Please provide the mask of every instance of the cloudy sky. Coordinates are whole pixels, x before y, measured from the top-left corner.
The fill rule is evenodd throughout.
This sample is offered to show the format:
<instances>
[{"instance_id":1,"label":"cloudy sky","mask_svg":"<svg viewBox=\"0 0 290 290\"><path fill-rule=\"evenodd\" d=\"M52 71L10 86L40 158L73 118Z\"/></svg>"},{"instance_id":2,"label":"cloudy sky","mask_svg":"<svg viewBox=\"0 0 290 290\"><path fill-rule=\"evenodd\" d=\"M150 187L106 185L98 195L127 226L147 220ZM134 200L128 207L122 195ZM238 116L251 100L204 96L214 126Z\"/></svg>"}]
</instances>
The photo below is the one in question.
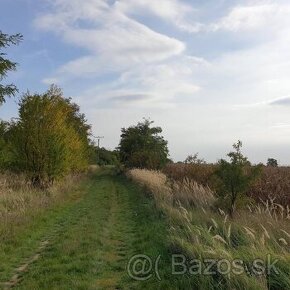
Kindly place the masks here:
<instances>
[{"instance_id":1,"label":"cloudy sky","mask_svg":"<svg viewBox=\"0 0 290 290\"><path fill-rule=\"evenodd\" d=\"M21 91L43 92L52 82L62 87L66 96L70 96L81 106L93 128L95 135L105 135L102 145L112 149L118 145L121 127L126 127L148 117L163 128L165 137L169 142L171 157L175 160L184 160L187 155L197 152L208 161L215 161L229 150L232 143L239 139L243 140L245 152L253 162L265 162L268 157L276 158L283 164L290 164L290 0L285 0L110 0L0 0L1 9L0 28L5 33L21 32L25 37L20 46L11 48L6 52L19 63L18 71L11 74L6 81L13 81ZM17 115L16 99L10 99L0 110L1 118L8 119Z\"/></svg>"}]
</instances>

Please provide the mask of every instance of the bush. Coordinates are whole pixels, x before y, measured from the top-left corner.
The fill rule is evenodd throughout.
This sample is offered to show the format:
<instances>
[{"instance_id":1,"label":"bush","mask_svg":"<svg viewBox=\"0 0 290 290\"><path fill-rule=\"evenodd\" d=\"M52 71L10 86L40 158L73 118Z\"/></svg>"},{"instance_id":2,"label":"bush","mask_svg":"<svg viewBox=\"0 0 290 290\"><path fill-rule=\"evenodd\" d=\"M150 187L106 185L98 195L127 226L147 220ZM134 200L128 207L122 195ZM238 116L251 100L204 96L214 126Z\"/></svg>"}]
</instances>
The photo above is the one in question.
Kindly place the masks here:
<instances>
[{"instance_id":1,"label":"bush","mask_svg":"<svg viewBox=\"0 0 290 290\"><path fill-rule=\"evenodd\" d=\"M19 120L10 123L7 132L7 142L6 147L9 150L11 157L9 164L9 169L18 172L22 172L28 175L35 186L46 187L51 184L56 180L71 172L78 172L87 169L88 163L88 152L89 142L88 138L90 126L87 125L84 115L80 114L78 106L72 103L70 99L65 99L62 95L61 90L53 86L44 94L28 94L24 95L19 104Z\"/></svg>"},{"instance_id":2,"label":"bush","mask_svg":"<svg viewBox=\"0 0 290 290\"><path fill-rule=\"evenodd\" d=\"M276 159L272 158L268 158L267 162L267 166L278 167L278 161Z\"/></svg>"},{"instance_id":3,"label":"bush","mask_svg":"<svg viewBox=\"0 0 290 290\"><path fill-rule=\"evenodd\" d=\"M251 184L253 183L260 173L260 166L252 166L245 156L241 152L242 143L239 141L233 145L234 151L228 154L230 161L222 159L218 162L218 167L216 171L216 175L219 179L219 188L218 192L221 198L225 200L228 205L227 208L230 216L233 216L238 200L246 197L245 192L249 189Z\"/></svg>"}]
</instances>

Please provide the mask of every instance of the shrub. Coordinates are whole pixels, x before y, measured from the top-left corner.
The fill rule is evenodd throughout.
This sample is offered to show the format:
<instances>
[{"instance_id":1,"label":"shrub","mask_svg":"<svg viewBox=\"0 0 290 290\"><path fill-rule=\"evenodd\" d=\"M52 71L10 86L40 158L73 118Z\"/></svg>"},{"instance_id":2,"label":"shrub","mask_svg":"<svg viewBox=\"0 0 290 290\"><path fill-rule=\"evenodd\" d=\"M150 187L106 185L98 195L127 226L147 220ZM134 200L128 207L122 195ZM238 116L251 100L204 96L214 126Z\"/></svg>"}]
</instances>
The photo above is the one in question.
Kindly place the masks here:
<instances>
[{"instance_id":1,"label":"shrub","mask_svg":"<svg viewBox=\"0 0 290 290\"><path fill-rule=\"evenodd\" d=\"M38 94L30 95L28 92L21 100L19 106L19 120L10 123L7 135L8 144L6 145L11 153L12 159L10 163L10 169L17 172L22 172L28 175L35 186L46 187L51 184L57 179L71 172L76 172L86 170L88 163L88 150L89 142L88 137L90 126L87 125L83 115L79 113L79 108L68 99L63 98L61 91L56 87L52 86L45 94Z\"/></svg>"},{"instance_id":2,"label":"shrub","mask_svg":"<svg viewBox=\"0 0 290 290\"><path fill-rule=\"evenodd\" d=\"M240 140L237 143L233 145L234 151L228 154L230 161L222 159L218 162L218 167L216 171L216 174L220 181L219 186L219 194L221 198L228 202L228 211L231 217L234 214L238 200L246 196L245 194L248 189L253 182L258 176L260 172L260 166L252 166L245 156L242 154L241 150L242 144Z\"/></svg>"},{"instance_id":3,"label":"shrub","mask_svg":"<svg viewBox=\"0 0 290 290\"><path fill-rule=\"evenodd\" d=\"M276 159L272 158L268 158L267 162L267 166L278 167L278 161Z\"/></svg>"}]
</instances>

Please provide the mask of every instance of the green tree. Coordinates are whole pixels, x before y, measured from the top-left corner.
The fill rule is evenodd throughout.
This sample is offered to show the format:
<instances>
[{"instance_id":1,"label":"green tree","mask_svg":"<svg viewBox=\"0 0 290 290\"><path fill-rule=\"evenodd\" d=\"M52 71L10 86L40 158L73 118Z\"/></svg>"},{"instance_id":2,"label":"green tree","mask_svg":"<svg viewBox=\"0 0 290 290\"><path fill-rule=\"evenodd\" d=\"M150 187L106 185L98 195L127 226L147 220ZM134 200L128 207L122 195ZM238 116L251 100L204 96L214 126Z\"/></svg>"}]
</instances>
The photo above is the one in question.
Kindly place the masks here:
<instances>
[{"instance_id":1,"label":"green tree","mask_svg":"<svg viewBox=\"0 0 290 290\"><path fill-rule=\"evenodd\" d=\"M8 72L16 70L17 63L13 62L6 58L6 53L2 53L2 49L10 46L11 45L17 45L22 39L22 35L20 34L11 35L5 34L0 31L0 106L4 101L5 103L5 97L8 96L13 96L17 92L17 88L14 84L10 84L6 85L2 84L2 80L6 77Z\"/></svg>"},{"instance_id":2,"label":"green tree","mask_svg":"<svg viewBox=\"0 0 290 290\"><path fill-rule=\"evenodd\" d=\"M19 119L11 124L8 137L13 158L11 165L11 169L26 173L31 179L35 186L45 187L51 184L56 180L68 173L81 171L87 168L88 163L89 141L89 133L90 127L86 124L84 116L80 114L78 106L72 103L70 99L65 99L62 95L62 91L53 85L45 94L25 94L21 100L19 106Z\"/></svg>"},{"instance_id":3,"label":"green tree","mask_svg":"<svg viewBox=\"0 0 290 290\"><path fill-rule=\"evenodd\" d=\"M1 121L0 119L0 170L2 170L8 167L11 160L11 155L8 149L8 142L7 137L9 130L9 123L5 121Z\"/></svg>"},{"instance_id":4,"label":"green tree","mask_svg":"<svg viewBox=\"0 0 290 290\"><path fill-rule=\"evenodd\" d=\"M230 216L232 217L236 209L237 201L245 196L245 192L249 189L250 186L255 180L259 175L261 171L261 166L252 166L246 157L241 153L242 143L243 142L239 141L233 145L234 151L227 154L230 160L228 161L221 159L218 163L218 167L216 171L216 175L220 181L219 186L219 192L220 197L224 199L227 203L228 211Z\"/></svg>"},{"instance_id":5,"label":"green tree","mask_svg":"<svg viewBox=\"0 0 290 290\"><path fill-rule=\"evenodd\" d=\"M204 164L206 163L204 159L203 158L199 158L198 155L198 153L196 153L192 155L188 155L184 162L184 163L189 164Z\"/></svg>"},{"instance_id":6,"label":"green tree","mask_svg":"<svg viewBox=\"0 0 290 290\"><path fill-rule=\"evenodd\" d=\"M119 155L118 151L114 150L114 151L107 150L106 148L102 147L103 148L98 148L95 144L91 144L90 147L90 163L93 164L97 164L101 166L106 165L118 165L119 163Z\"/></svg>"},{"instance_id":7,"label":"green tree","mask_svg":"<svg viewBox=\"0 0 290 290\"><path fill-rule=\"evenodd\" d=\"M276 159L272 158L268 158L267 162L267 166L276 167L278 167L278 161Z\"/></svg>"},{"instance_id":8,"label":"green tree","mask_svg":"<svg viewBox=\"0 0 290 290\"><path fill-rule=\"evenodd\" d=\"M153 121L148 120L144 118L144 122L140 122L136 125L128 128L122 128L121 133L121 138L120 143L118 149L119 149L121 162L127 167L133 167L153 169L159 169L163 167L168 160L168 156L169 154L167 145L167 141L161 136L162 130L160 127L151 127Z\"/></svg>"}]
</instances>

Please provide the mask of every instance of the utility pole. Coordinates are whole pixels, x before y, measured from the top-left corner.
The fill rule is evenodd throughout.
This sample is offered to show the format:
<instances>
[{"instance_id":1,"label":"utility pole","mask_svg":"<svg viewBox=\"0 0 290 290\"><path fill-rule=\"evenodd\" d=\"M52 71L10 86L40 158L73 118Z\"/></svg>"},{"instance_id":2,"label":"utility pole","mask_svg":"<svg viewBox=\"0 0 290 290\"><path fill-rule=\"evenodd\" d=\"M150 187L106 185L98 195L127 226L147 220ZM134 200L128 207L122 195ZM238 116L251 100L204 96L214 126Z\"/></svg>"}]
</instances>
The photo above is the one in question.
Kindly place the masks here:
<instances>
[{"instance_id":1,"label":"utility pole","mask_svg":"<svg viewBox=\"0 0 290 290\"><path fill-rule=\"evenodd\" d=\"M98 137L94 137L98 140L98 148L100 148L100 139L103 139L105 137L103 136L96 136Z\"/></svg>"},{"instance_id":2,"label":"utility pole","mask_svg":"<svg viewBox=\"0 0 290 290\"><path fill-rule=\"evenodd\" d=\"M97 139L97 165L99 162L100 148L100 140L105 138L103 137L105 136L92 136Z\"/></svg>"}]
</instances>

